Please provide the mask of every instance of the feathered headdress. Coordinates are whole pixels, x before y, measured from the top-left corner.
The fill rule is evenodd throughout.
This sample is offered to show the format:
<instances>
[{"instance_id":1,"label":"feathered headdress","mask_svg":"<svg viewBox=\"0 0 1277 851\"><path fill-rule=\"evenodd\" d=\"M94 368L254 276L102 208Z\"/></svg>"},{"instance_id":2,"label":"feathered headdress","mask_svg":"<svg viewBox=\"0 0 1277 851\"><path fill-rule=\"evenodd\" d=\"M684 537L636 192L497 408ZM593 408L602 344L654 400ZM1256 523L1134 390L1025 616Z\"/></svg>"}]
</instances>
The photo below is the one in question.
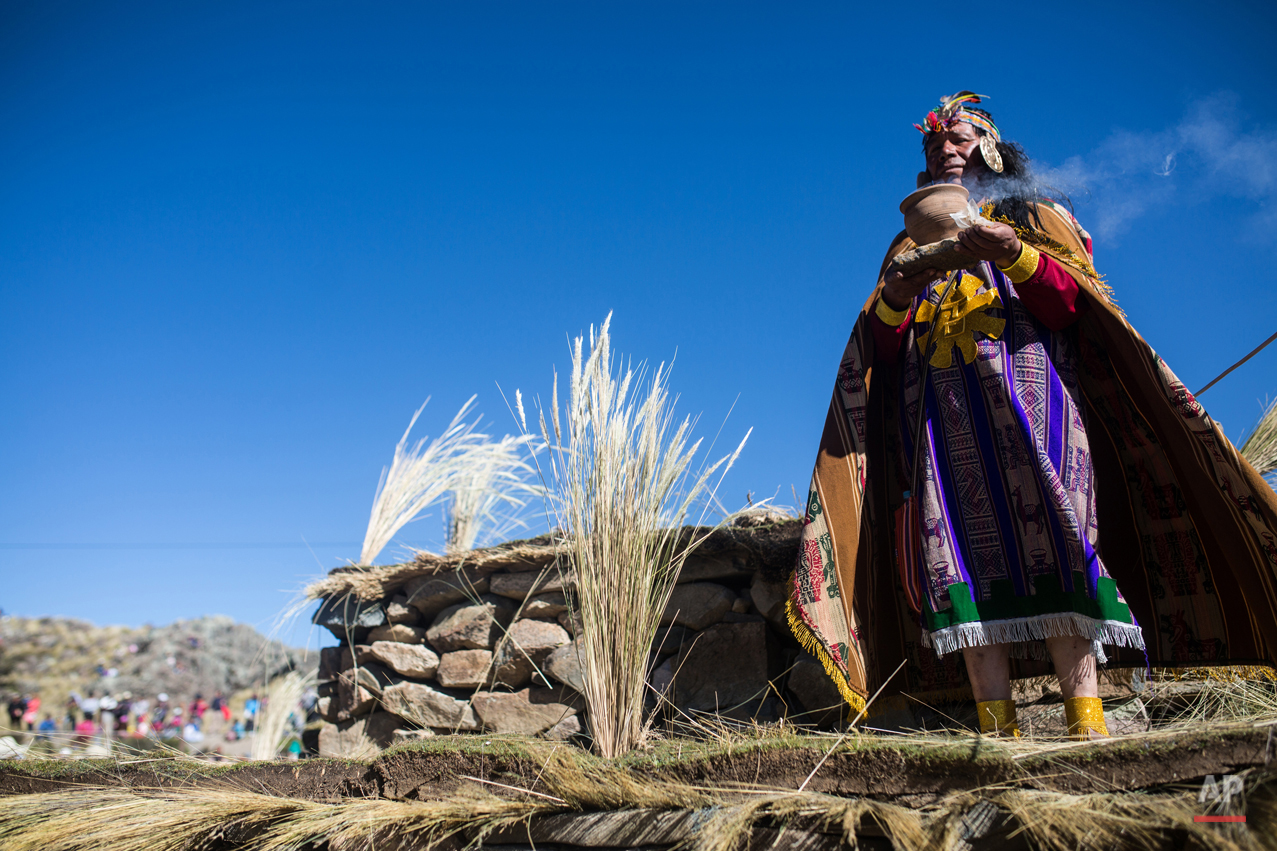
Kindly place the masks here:
<instances>
[{"instance_id":1,"label":"feathered headdress","mask_svg":"<svg viewBox=\"0 0 1277 851\"><path fill-rule=\"evenodd\" d=\"M977 104L988 97L968 91L962 91L952 95L942 97L939 106L928 113L923 123L913 125L926 136L959 122L966 122L983 131L997 142L1001 140L999 129L987 116L966 110L964 104Z\"/></svg>"}]
</instances>

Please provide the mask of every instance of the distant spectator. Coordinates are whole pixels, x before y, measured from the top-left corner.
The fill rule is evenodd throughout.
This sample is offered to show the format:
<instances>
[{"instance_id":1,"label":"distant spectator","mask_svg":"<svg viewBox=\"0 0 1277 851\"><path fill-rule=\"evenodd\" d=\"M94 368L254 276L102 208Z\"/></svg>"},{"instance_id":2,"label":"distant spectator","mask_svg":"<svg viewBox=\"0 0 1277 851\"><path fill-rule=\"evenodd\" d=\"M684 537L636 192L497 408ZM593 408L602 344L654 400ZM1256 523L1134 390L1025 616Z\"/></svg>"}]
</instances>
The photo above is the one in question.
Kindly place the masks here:
<instances>
[{"instance_id":1,"label":"distant spectator","mask_svg":"<svg viewBox=\"0 0 1277 851\"><path fill-rule=\"evenodd\" d=\"M39 709L42 701L37 693L27 699L25 710L22 717L22 721L26 724L26 728L28 732L34 731Z\"/></svg>"},{"instance_id":2,"label":"distant spectator","mask_svg":"<svg viewBox=\"0 0 1277 851\"><path fill-rule=\"evenodd\" d=\"M103 734L110 736L114 733L116 726L116 718L114 711L118 706L118 701L107 693L99 702L99 706L101 714L100 722Z\"/></svg>"},{"instance_id":3,"label":"distant spectator","mask_svg":"<svg viewBox=\"0 0 1277 851\"><path fill-rule=\"evenodd\" d=\"M184 726L183 711L182 707L178 706L173 708L173 714L167 726L168 735L176 735L180 736L182 730Z\"/></svg>"},{"instance_id":4,"label":"distant spectator","mask_svg":"<svg viewBox=\"0 0 1277 851\"><path fill-rule=\"evenodd\" d=\"M132 693L126 690L121 696L118 704L113 712L115 719L115 728L116 732L127 732L129 725L129 718L132 711Z\"/></svg>"},{"instance_id":5,"label":"distant spectator","mask_svg":"<svg viewBox=\"0 0 1277 851\"><path fill-rule=\"evenodd\" d=\"M82 713L84 718L90 721L96 721L100 705L99 699L95 697L95 692L90 690L86 698L80 701L79 707Z\"/></svg>"},{"instance_id":6,"label":"distant spectator","mask_svg":"<svg viewBox=\"0 0 1277 851\"><path fill-rule=\"evenodd\" d=\"M161 735L170 710L167 693L160 693L157 697L157 703L151 721L153 727L157 735Z\"/></svg>"},{"instance_id":7,"label":"distant spectator","mask_svg":"<svg viewBox=\"0 0 1277 851\"><path fill-rule=\"evenodd\" d=\"M250 733L254 731L256 718L260 705L259 697L255 692L246 702L244 711L245 727L246 732Z\"/></svg>"},{"instance_id":8,"label":"distant spectator","mask_svg":"<svg viewBox=\"0 0 1277 851\"><path fill-rule=\"evenodd\" d=\"M74 729L76 742L82 745L87 744L91 736L97 731L93 720L86 715L76 725Z\"/></svg>"},{"instance_id":9,"label":"distant spectator","mask_svg":"<svg viewBox=\"0 0 1277 851\"><path fill-rule=\"evenodd\" d=\"M9 701L8 710L9 726L15 730L20 730L23 716L26 710L26 701L25 696L16 695Z\"/></svg>"},{"instance_id":10,"label":"distant spectator","mask_svg":"<svg viewBox=\"0 0 1277 851\"><path fill-rule=\"evenodd\" d=\"M38 728L39 734L36 739L38 741L45 740L49 740L51 734L57 731L57 725L50 713L45 713L44 718L40 723Z\"/></svg>"},{"instance_id":11,"label":"distant spectator","mask_svg":"<svg viewBox=\"0 0 1277 851\"><path fill-rule=\"evenodd\" d=\"M224 722L229 723L231 718L231 711L229 703L223 692L219 690L214 696L211 707L215 711L220 712Z\"/></svg>"},{"instance_id":12,"label":"distant spectator","mask_svg":"<svg viewBox=\"0 0 1277 851\"><path fill-rule=\"evenodd\" d=\"M204 700L201 694L197 693L189 707L189 716L199 719L202 723L204 715L208 708L208 704Z\"/></svg>"}]
</instances>

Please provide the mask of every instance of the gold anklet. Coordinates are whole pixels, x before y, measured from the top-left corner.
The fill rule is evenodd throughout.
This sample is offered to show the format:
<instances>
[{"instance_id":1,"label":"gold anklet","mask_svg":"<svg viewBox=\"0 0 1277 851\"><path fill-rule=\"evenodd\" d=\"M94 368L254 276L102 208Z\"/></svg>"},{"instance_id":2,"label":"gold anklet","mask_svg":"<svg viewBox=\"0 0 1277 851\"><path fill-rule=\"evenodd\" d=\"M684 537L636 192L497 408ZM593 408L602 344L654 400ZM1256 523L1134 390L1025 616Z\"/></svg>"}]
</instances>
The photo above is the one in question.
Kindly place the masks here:
<instances>
[{"instance_id":1,"label":"gold anklet","mask_svg":"<svg viewBox=\"0 0 1277 851\"><path fill-rule=\"evenodd\" d=\"M1106 724L1101 700L1097 697L1076 697L1066 699L1064 703L1067 729L1071 739L1084 740L1091 738L1090 731L1105 737L1109 735Z\"/></svg>"},{"instance_id":2,"label":"gold anklet","mask_svg":"<svg viewBox=\"0 0 1277 851\"><path fill-rule=\"evenodd\" d=\"M981 735L987 735L1009 737L1020 737L1021 733L1018 726L1015 700L1006 700L979 701L976 705Z\"/></svg>"}]
</instances>

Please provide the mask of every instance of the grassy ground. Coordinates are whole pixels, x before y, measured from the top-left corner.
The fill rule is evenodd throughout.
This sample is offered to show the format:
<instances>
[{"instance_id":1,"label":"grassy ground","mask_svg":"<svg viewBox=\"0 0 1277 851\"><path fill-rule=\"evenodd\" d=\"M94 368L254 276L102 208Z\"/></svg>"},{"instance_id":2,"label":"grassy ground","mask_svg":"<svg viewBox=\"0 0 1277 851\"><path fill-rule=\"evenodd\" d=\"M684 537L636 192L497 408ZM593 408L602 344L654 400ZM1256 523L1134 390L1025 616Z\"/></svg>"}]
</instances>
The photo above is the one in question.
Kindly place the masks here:
<instances>
[{"instance_id":1,"label":"grassy ground","mask_svg":"<svg viewBox=\"0 0 1277 851\"><path fill-rule=\"evenodd\" d=\"M627 810L635 820L650 812L698 812L698 831L687 838L690 848L727 851L761 830L794 829L830 834L831 841L886 832L900 849L955 848L972 813L988 811L1007 824L1004 834L1023 830L1036 848L1106 847L1260 849L1273 830L1273 779L1256 756L1242 772L1242 796L1230 802L1199 803L1197 783L1184 786L1161 782L1136 792L1116 791L1088 761L1057 756L1038 770L993 747L963 764L953 746L915 753L886 742L848 740L822 763L821 737L786 742L782 737L703 752L669 750L621 760L601 760L574 749L519 738L467 739L405 745L368 764L318 760L303 766L253 763L222 767L185 765L175 759L149 775L127 772L125 765L44 764L38 769L57 772L47 792L9 796L0 810L0 845L8 849L112 847L127 850L208 847L244 848L253 851L306 847L339 849L424 847L454 835L473 841L492 831L571 813ZM883 760L916 796L922 778L948 778L952 788L935 792L925 804L905 795L853 794L830 785L863 780L866 758ZM1080 754L1109 750L1128 764L1139 757L1139 741L1112 746L1084 744L1075 749ZM1245 826L1198 824L1193 816L1212 811L1247 814ZM1042 788L1058 775L1086 776L1084 792ZM1238 730L1209 732L1186 746L1207 752L1212 740L1236 738ZM321 773L335 781L325 790L301 786ZM1010 768L1020 774L988 782L987 771ZM105 787L94 771L114 774L117 784ZM805 782L817 763L824 782ZM369 773L378 776L374 785L358 785ZM231 835L233 845L208 844ZM1249 741L1250 749L1262 752L1262 741Z\"/></svg>"},{"instance_id":2,"label":"grassy ground","mask_svg":"<svg viewBox=\"0 0 1277 851\"><path fill-rule=\"evenodd\" d=\"M1216 682L1192 686L1165 680L1147 696L1153 729L1101 742L1075 743L1044 737L1027 740L985 740L964 730L836 735L780 725L745 725L701 717L649 738L644 748L619 759L601 759L574 745L511 736L441 736L391 748L374 760L212 764L181 757L59 761L28 760L0 764L0 848L95 848L146 849L212 847L267 851L286 848L423 848L449 835L469 840L519 824L544 824L556 814L624 810L700 813L697 830L684 841L688 848L727 851L770 830L814 831L831 842L886 833L899 849L958 848L974 812L991 814L1008 842L1016 834L1036 848L1081 847L1255 849L1276 847L1277 780L1268 765L1276 753L1277 703L1272 683ZM1234 776L1229 795L1202 798L1203 778ZM1200 815L1246 815L1245 825L1200 823ZM207 844L229 832L238 838L232 844ZM93 846L93 837L110 835L112 842Z\"/></svg>"}]
</instances>

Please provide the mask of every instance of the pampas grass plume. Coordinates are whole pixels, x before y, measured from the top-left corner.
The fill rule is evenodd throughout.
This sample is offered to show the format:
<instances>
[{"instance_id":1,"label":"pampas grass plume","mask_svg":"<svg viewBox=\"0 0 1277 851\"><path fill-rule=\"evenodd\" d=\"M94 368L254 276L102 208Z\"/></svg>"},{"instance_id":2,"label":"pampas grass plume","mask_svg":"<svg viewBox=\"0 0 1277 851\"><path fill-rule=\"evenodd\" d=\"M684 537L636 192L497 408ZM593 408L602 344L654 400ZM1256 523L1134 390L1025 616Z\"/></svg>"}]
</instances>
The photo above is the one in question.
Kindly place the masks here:
<instances>
[{"instance_id":1,"label":"pampas grass plume","mask_svg":"<svg viewBox=\"0 0 1277 851\"><path fill-rule=\"evenodd\" d=\"M596 751L609 758L635 749L645 733L643 714L649 651L684 561L707 533L697 531L686 537L681 530L696 502L711 503L717 485L710 478L720 471L718 483L737 458L749 433L733 453L693 472L691 465L702 444L690 439L691 419L675 420L665 364L649 375L643 368L618 368L610 351L610 314L597 332L591 326L589 355L585 355L582 336L574 339L569 392L561 413L556 372L550 408L551 433L540 410L541 435L550 449L552 509L565 536L564 548L576 581L568 603L579 620L584 690Z\"/></svg>"}]
</instances>

